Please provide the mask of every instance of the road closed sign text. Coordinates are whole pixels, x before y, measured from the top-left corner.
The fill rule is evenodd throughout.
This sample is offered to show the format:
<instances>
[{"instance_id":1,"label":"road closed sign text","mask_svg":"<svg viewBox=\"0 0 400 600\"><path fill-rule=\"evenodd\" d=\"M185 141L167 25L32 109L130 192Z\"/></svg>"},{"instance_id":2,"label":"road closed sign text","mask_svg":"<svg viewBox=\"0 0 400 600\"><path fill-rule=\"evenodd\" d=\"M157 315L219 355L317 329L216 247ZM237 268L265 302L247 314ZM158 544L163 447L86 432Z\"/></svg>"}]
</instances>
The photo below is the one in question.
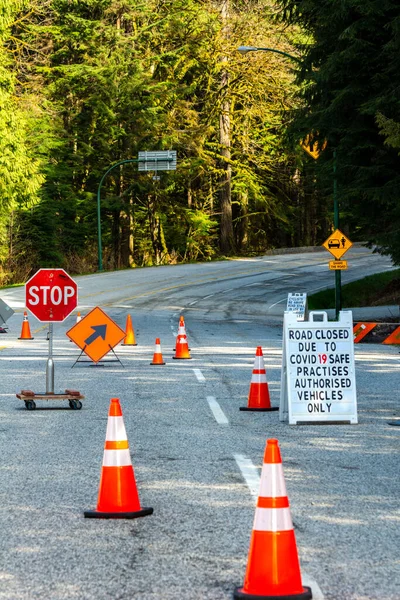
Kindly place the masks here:
<instances>
[{"instance_id":1,"label":"road closed sign text","mask_svg":"<svg viewBox=\"0 0 400 600\"><path fill-rule=\"evenodd\" d=\"M357 424L356 390L355 379L352 313L348 311L342 311L338 322L328 322L326 313L310 313L310 321L299 322L294 315L285 312L284 335L284 349L283 368L285 372L283 384L290 424L308 421L345 421ZM324 320L313 320L317 315Z\"/></svg>"}]
</instances>

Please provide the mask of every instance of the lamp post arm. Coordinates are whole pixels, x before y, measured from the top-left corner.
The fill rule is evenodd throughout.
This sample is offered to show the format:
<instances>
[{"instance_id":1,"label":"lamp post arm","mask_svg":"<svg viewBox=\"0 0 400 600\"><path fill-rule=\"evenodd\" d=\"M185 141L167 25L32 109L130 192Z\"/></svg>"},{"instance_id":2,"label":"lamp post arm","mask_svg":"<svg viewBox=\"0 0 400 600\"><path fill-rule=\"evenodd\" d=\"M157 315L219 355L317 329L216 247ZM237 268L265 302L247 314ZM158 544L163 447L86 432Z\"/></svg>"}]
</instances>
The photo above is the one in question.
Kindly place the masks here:
<instances>
[{"instance_id":1,"label":"lamp post arm","mask_svg":"<svg viewBox=\"0 0 400 600\"><path fill-rule=\"evenodd\" d=\"M299 63L303 62L298 57L277 49L264 47L241 46L237 49L241 54L245 54L249 52L256 51L274 52L275 53L280 54L297 62Z\"/></svg>"},{"instance_id":2,"label":"lamp post arm","mask_svg":"<svg viewBox=\"0 0 400 600\"><path fill-rule=\"evenodd\" d=\"M301 63L301 60L298 58L292 55L280 50L271 48L257 48L257 50L266 51L277 53L287 57L299 63Z\"/></svg>"},{"instance_id":3,"label":"lamp post arm","mask_svg":"<svg viewBox=\"0 0 400 600\"><path fill-rule=\"evenodd\" d=\"M100 272L103 270L102 257L102 249L101 226L101 213L100 208L101 192L101 188L104 180L109 173L115 168L123 164L128 163L136 163L140 161L137 159L126 159L116 163L110 167L108 169L103 175L100 181L97 192L97 213L98 235L98 269Z\"/></svg>"}]
</instances>

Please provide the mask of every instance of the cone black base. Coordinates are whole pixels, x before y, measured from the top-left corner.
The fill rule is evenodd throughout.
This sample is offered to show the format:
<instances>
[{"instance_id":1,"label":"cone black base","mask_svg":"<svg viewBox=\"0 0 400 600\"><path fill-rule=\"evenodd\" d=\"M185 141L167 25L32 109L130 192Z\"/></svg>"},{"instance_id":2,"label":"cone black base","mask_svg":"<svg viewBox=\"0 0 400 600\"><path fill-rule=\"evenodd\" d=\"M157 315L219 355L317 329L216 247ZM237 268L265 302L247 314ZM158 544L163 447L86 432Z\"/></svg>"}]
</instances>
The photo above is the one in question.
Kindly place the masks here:
<instances>
[{"instance_id":1,"label":"cone black base","mask_svg":"<svg viewBox=\"0 0 400 600\"><path fill-rule=\"evenodd\" d=\"M17 339L22 340L33 340L34 338L35 337L24 338L20 337Z\"/></svg>"},{"instance_id":2,"label":"cone black base","mask_svg":"<svg viewBox=\"0 0 400 600\"><path fill-rule=\"evenodd\" d=\"M139 345L137 343L131 344L126 344L122 343L121 346L135 346Z\"/></svg>"},{"instance_id":3,"label":"cone black base","mask_svg":"<svg viewBox=\"0 0 400 600\"><path fill-rule=\"evenodd\" d=\"M153 508L142 508L141 510L132 512L104 512L93 510L95 511L84 511L84 517L88 518L107 519L132 519L142 517L153 514Z\"/></svg>"},{"instance_id":4,"label":"cone black base","mask_svg":"<svg viewBox=\"0 0 400 600\"><path fill-rule=\"evenodd\" d=\"M279 407L260 408L254 407L256 408L244 407L240 407L239 410L242 411L256 411L260 412L275 411L279 410Z\"/></svg>"},{"instance_id":5,"label":"cone black base","mask_svg":"<svg viewBox=\"0 0 400 600\"><path fill-rule=\"evenodd\" d=\"M152 362L148 364L155 366L161 365L160 366L167 364L165 362L159 363L154 363Z\"/></svg>"},{"instance_id":6,"label":"cone black base","mask_svg":"<svg viewBox=\"0 0 400 600\"><path fill-rule=\"evenodd\" d=\"M303 585L303 592L298 594L282 595L259 595L249 594L242 592L242 588L235 588L233 596L234 600L312 600L312 593L311 588Z\"/></svg>"},{"instance_id":7,"label":"cone black base","mask_svg":"<svg viewBox=\"0 0 400 600\"><path fill-rule=\"evenodd\" d=\"M171 358L179 360L190 360L193 358L191 357L178 357L174 356Z\"/></svg>"}]
</instances>

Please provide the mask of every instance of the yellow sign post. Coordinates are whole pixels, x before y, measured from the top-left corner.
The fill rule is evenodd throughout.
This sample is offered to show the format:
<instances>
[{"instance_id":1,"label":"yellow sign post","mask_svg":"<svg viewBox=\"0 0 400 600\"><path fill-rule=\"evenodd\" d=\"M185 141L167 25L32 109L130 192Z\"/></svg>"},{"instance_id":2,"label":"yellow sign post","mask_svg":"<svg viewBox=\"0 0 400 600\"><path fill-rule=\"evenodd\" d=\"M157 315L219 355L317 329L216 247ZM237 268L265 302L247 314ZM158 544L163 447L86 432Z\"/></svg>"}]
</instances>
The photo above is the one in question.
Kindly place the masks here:
<instances>
[{"instance_id":1,"label":"yellow sign post","mask_svg":"<svg viewBox=\"0 0 400 600\"><path fill-rule=\"evenodd\" d=\"M344 254L349 250L353 243L337 228L325 241L323 245L334 257L338 262Z\"/></svg>"}]
</instances>

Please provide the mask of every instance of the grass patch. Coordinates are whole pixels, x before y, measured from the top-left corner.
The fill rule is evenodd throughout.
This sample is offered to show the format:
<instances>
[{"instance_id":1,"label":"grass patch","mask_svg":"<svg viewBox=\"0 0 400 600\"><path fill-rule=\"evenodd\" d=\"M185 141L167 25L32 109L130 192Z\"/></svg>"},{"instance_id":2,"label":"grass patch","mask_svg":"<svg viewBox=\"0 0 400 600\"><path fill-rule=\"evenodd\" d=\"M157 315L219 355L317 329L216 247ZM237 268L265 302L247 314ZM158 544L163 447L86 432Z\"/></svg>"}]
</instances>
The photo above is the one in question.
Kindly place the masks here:
<instances>
[{"instance_id":1,"label":"grass patch","mask_svg":"<svg viewBox=\"0 0 400 600\"><path fill-rule=\"evenodd\" d=\"M395 270L373 275L342 286L342 307L345 308L392 305L400 304L400 269ZM323 290L308 297L308 304L309 310L317 310L335 308L335 288Z\"/></svg>"}]
</instances>

